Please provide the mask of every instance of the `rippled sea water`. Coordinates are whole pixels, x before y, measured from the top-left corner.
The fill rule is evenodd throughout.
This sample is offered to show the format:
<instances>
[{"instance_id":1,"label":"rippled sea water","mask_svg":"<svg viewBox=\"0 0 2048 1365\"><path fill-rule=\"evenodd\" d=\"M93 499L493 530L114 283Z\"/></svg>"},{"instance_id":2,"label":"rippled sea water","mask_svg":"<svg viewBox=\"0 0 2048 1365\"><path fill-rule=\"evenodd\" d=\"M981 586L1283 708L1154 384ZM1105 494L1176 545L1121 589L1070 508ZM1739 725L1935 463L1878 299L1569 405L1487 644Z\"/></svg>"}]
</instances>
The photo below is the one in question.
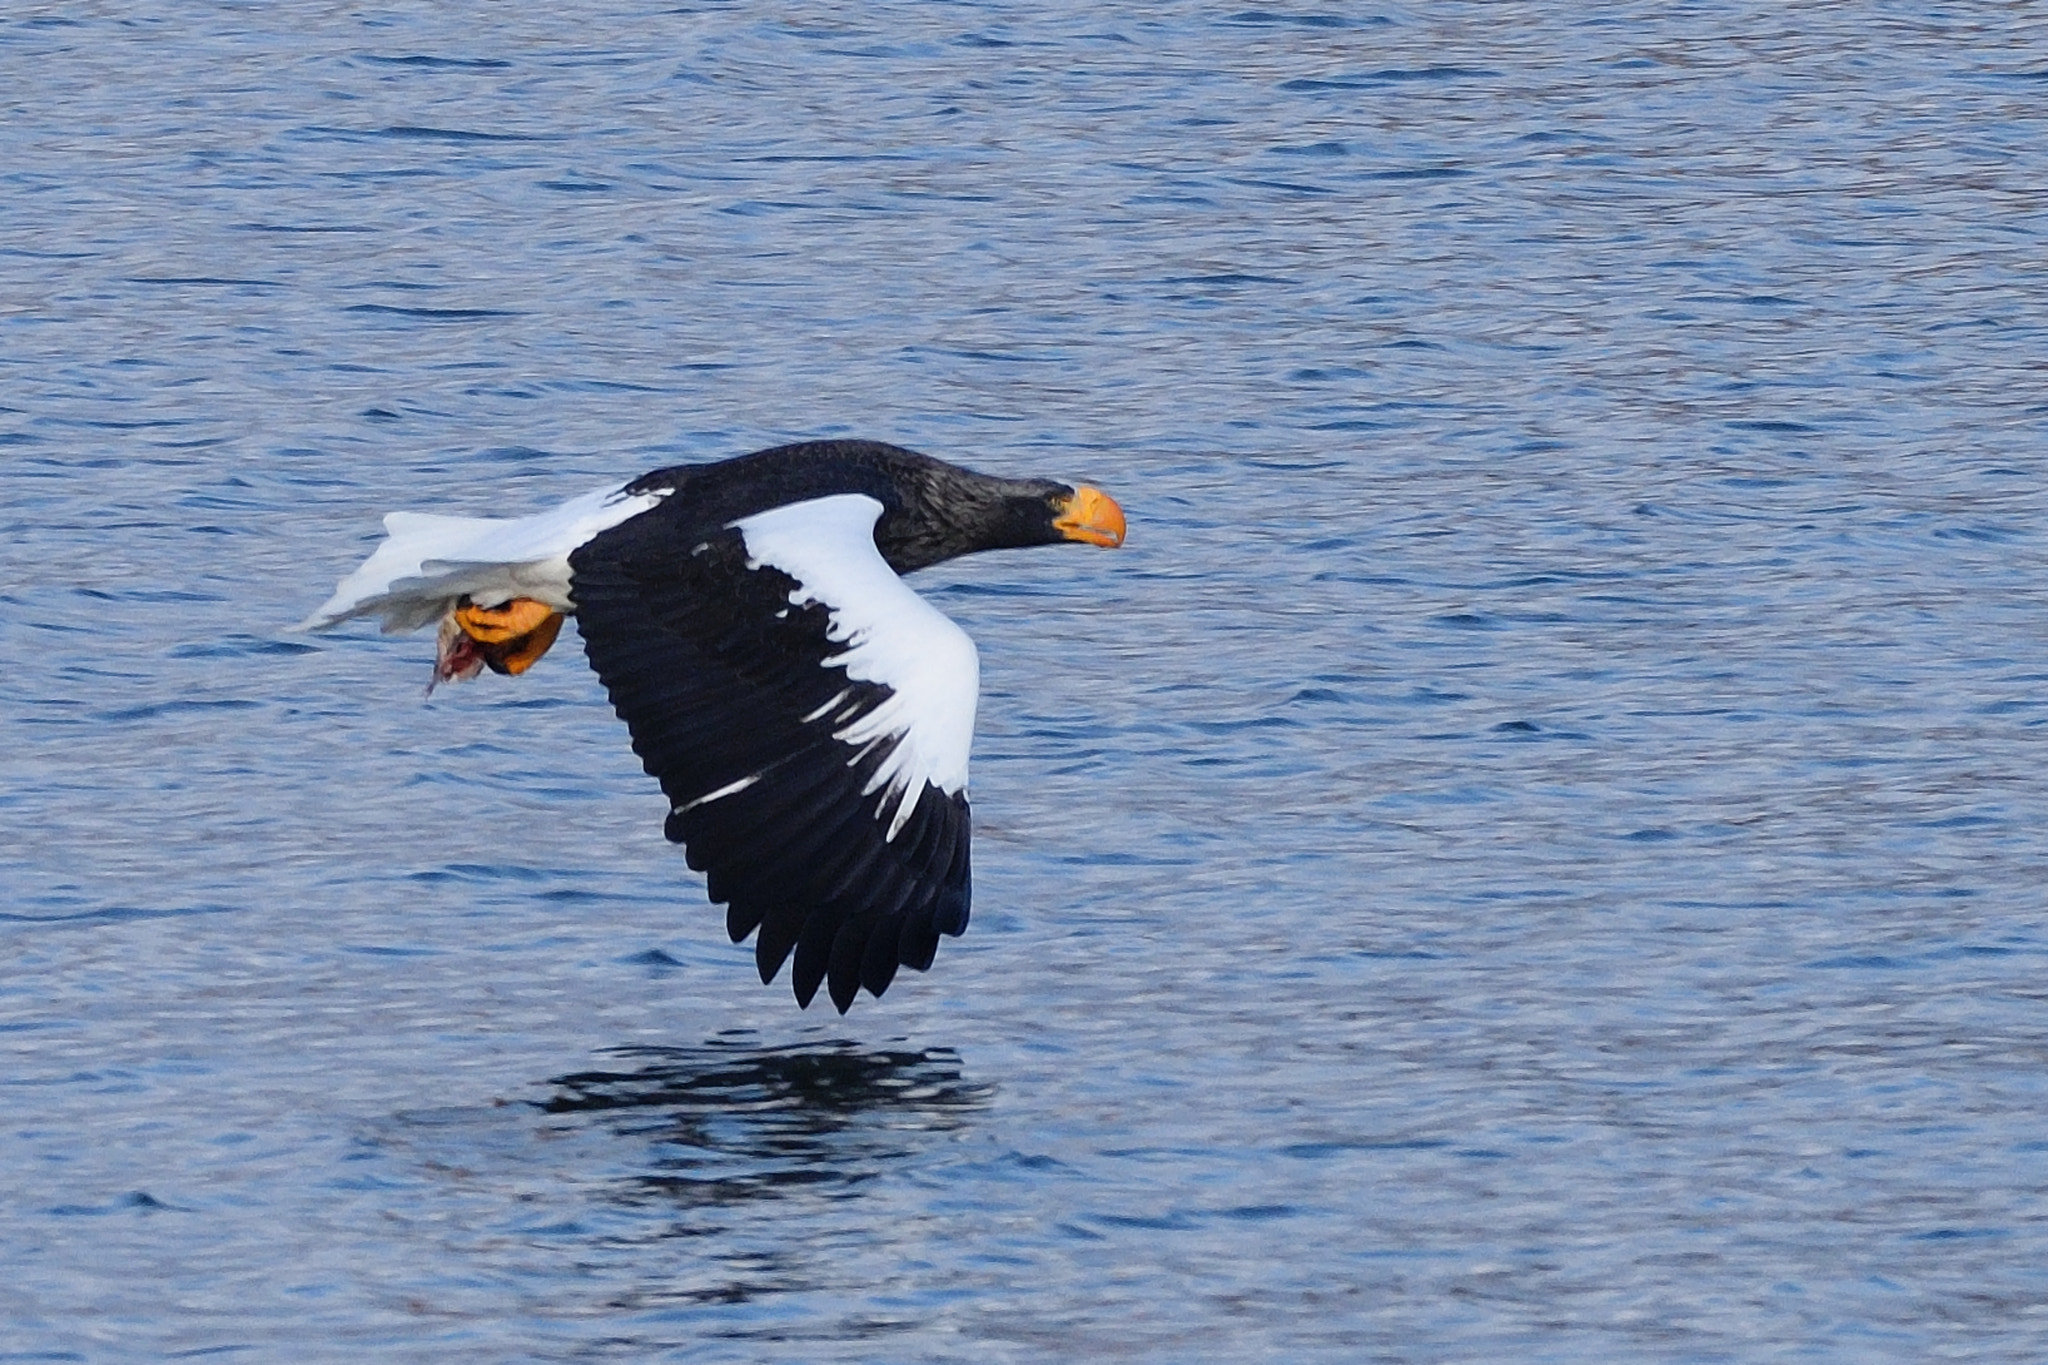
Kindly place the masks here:
<instances>
[{"instance_id":1,"label":"rippled sea water","mask_svg":"<svg viewBox=\"0 0 2048 1365\"><path fill-rule=\"evenodd\" d=\"M1252 6L946 4L449 7L413 3L16 6L0 16L0 616L0 1359L1837 1361L2048 1358L2048 590L2048 280L2048 19L2025 4ZM525 511L648 468L836 433L890 439L995 472L1098 481L1130 511L1128 548L995 554L920 577L983 651L974 928L844 1020L761 986L660 828L663 805L571 643L531 674L422 698L430 641L286 633L372 545L384 510Z\"/></svg>"}]
</instances>

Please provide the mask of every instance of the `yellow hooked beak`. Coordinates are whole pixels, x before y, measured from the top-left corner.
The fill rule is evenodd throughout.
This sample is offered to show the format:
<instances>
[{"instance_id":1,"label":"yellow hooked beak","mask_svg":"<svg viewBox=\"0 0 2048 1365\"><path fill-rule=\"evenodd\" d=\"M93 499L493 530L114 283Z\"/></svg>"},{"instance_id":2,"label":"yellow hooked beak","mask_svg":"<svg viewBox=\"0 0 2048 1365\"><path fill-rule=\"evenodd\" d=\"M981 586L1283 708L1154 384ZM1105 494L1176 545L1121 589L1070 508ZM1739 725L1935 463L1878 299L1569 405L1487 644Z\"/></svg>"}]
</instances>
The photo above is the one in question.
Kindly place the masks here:
<instances>
[{"instance_id":1,"label":"yellow hooked beak","mask_svg":"<svg viewBox=\"0 0 2048 1365\"><path fill-rule=\"evenodd\" d=\"M1111 548L1120 546L1124 540L1126 525L1123 511L1113 499L1093 487L1081 486L1060 508L1053 525L1066 539Z\"/></svg>"}]
</instances>

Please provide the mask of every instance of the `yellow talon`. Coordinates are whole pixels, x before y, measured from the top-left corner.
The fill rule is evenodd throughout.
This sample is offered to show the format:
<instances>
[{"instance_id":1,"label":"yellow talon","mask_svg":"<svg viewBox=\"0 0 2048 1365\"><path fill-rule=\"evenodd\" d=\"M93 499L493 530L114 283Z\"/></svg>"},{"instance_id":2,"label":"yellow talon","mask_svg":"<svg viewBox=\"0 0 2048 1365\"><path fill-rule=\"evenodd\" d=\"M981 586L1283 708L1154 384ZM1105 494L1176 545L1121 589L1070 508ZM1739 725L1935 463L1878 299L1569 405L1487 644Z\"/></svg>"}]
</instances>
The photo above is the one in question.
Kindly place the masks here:
<instances>
[{"instance_id":1,"label":"yellow talon","mask_svg":"<svg viewBox=\"0 0 2048 1365\"><path fill-rule=\"evenodd\" d=\"M516 598L497 607L482 607L465 600L453 610L445 626L435 681L460 680L474 675L479 662L499 674L517 675L527 670L547 652L558 636L565 617L539 601L528 598Z\"/></svg>"},{"instance_id":2,"label":"yellow talon","mask_svg":"<svg viewBox=\"0 0 2048 1365\"><path fill-rule=\"evenodd\" d=\"M559 623L560 615L539 601L529 598L515 598L497 607L480 607L465 600L454 611L455 619L465 634L480 644L507 644L533 632L552 617Z\"/></svg>"}]
</instances>

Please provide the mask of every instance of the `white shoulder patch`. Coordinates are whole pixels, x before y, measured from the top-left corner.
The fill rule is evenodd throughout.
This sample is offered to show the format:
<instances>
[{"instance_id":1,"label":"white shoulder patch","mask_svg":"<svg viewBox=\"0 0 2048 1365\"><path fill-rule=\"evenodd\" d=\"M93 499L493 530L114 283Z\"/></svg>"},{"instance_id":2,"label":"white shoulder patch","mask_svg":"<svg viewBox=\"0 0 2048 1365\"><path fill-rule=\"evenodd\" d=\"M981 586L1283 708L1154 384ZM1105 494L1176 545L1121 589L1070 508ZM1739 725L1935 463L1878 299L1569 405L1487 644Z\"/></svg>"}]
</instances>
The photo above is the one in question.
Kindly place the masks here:
<instances>
[{"instance_id":1,"label":"white shoulder patch","mask_svg":"<svg viewBox=\"0 0 2048 1365\"><path fill-rule=\"evenodd\" d=\"M894 747L866 791L886 790L897 803L886 834L892 839L908 819L927 781L950 795L965 789L978 693L978 654L968 635L902 581L883 559L873 540L873 529L884 508L865 495L843 494L801 502L733 522L743 537L751 567L769 566L796 580L792 604L821 603L830 613L829 639L844 647L824 664L844 668L850 680L885 684L894 694L884 705L836 732L834 737L864 753L880 742Z\"/></svg>"}]
</instances>

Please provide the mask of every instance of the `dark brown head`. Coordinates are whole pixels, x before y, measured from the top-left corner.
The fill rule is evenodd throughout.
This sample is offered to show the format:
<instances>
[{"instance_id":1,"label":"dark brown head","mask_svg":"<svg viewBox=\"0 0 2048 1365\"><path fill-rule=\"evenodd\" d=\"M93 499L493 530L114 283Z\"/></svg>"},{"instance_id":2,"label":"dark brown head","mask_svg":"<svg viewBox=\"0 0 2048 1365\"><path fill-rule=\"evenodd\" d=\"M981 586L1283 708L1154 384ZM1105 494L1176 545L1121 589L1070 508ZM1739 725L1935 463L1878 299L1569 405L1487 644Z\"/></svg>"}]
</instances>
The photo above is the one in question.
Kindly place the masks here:
<instances>
[{"instance_id":1,"label":"dark brown head","mask_svg":"<svg viewBox=\"0 0 2048 1365\"><path fill-rule=\"evenodd\" d=\"M1119 504L1099 490L1046 480L997 479L917 455L891 470L897 497L877 524L876 539L885 559L902 574L969 553L1072 541L1108 547L1120 546L1125 535L1125 520Z\"/></svg>"}]
</instances>

